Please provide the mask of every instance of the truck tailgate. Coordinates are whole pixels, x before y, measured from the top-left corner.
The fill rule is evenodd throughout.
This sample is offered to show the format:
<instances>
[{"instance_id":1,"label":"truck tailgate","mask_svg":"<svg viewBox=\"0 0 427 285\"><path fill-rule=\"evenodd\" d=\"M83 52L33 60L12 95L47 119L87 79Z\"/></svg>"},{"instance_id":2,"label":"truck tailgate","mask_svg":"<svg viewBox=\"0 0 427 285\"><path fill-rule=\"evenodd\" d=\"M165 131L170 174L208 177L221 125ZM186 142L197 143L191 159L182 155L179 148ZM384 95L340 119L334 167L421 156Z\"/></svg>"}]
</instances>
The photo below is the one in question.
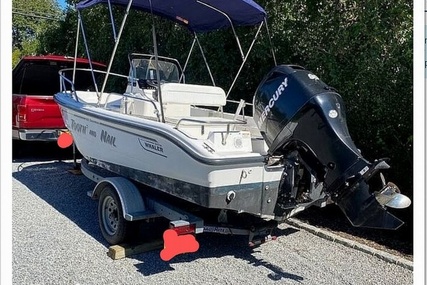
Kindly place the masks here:
<instances>
[{"instance_id":1,"label":"truck tailgate","mask_svg":"<svg viewBox=\"0 0 427 285\"><path fill-rule=\"evenodd\" d=\"M60 113L59 107L53 99L53 96L29 95L13 95L13 127L29 129L33 128L42 129L40 128L53 129L61 129L66 128Z\"/></svg>"}]
</instances>

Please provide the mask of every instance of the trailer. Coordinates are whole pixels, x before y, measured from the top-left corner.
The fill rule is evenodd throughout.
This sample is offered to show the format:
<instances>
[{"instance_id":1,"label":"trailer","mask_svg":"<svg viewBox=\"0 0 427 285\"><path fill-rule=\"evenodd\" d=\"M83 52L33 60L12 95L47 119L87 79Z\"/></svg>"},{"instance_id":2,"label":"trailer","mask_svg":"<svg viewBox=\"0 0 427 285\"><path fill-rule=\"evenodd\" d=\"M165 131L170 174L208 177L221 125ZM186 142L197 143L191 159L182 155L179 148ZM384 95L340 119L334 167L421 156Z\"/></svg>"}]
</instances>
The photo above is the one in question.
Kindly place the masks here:
<instances>
[{"instance_id":1,"label":"trailer","mask_svg":"<svg viewBox=\"0 0 427 285\"><path fill-rule=\"evenodd\" d=\"M98 201L98 212L99 226L103 237L109 244L113 245L129 241L135 242L136 234L142 222L155 227L163 227L163 236L164 248L159 255L164 261L168 261L178 254L198 251L199 245L195 237L199 234L206 233L213 233L227 235L248 235L248 246L255 247L277 238L273 233L279 222L273 220L267 221L255 218L251 215L243 213L238 214L230 212L224 209L220 210L205 209L189 203L183 200L172 199L147 186L109 171L90 162L83 157L80 164L81 172L88 178L96 183L94 189L87 192L88 196ZM163 223L166 219L168 224Z\"/></svg>"}]
</instances>

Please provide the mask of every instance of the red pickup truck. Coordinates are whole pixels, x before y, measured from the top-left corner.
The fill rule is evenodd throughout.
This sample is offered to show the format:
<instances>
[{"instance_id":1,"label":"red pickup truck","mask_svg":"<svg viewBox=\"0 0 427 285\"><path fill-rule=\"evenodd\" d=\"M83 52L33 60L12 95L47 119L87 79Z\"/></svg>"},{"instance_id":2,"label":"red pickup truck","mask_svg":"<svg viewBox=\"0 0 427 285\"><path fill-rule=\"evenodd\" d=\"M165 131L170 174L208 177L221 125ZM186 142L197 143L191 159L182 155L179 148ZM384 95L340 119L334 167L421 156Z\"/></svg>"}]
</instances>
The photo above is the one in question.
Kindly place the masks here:
<instances>
[{"instance_id":1,"label":"red pickup truck","mask_svg":"<svg viewBox=\"0 0 427 285\"><path fill-rule=\"evenodd\" d=\"M61 132L66 130L58 105L53 101L53 95L60 90L59 70L66 68L72 68L74 65L74 58L65 56L53 55L45 56L29 56L23 57L12 71L12 90L13 94L12 105L12 137L14 140L35 141L55 141ZM93 81L91 72L81 72L75 82L76 89L90 89L93 85ZM88 59L82 58L77 58L76 63L77 67L86 69L90 67ZM94 69L105 70L106 65L96 62L92 62Z\"/></svg>"}]
</instances>

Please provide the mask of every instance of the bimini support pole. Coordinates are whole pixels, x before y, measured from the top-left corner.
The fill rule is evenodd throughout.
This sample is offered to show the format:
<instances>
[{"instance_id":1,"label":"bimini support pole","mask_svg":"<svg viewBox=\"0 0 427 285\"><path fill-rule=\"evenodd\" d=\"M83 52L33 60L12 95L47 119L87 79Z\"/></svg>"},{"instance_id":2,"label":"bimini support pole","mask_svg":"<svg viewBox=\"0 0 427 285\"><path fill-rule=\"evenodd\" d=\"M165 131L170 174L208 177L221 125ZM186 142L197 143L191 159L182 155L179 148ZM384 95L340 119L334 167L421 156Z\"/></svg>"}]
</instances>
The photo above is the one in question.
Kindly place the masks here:
<instances>
[{"instance_id":1,"label":"bimini support pole","mask_svg":"<svg viewBox=\"0 0 427 285\"><path fill-rule=\"evenodd\" d=\"M165 122L164 115L162 100L161 87L159 65L158 57L157 42L156 32L155 30L154 15L152 9L152 4L151 0L150 1L150 6L152 17L152 33L153 39L154 51L156 67L157 88L158 98L160 106L161 116L161 122L163 123Z\"/></svg>"},{"instance_id":2,"label":"bimini support pole","mask_svg":"<svg viewBox=\"0 0 427 285\"><path fill-rule=\"evenodd\" d=\"M237 34L234 28L234 26L230 18L227 14L220 10L200 0L197 0L197 4L198 3L207 7L223 15L229 22L238 46L243 61L231 85L226 95L227 99L229 95L247 59L250 52L251 52L252 48L258 37L260 31L264 23L265 19L264 20L260 25L252 42L246 54L244 53Z\"/></svg>"},{"instance_id":3,"label":"bimini support pole","mask_svg":"<svg viewBox=\"0 0 427 285\"><path fill-rule=\"evenodd\" d=\"M277 63L274 50L274 46L273 46L271 37L268 26L266 17L264 20L266 28L267 33L269 40L270 47L274 62L275 66L277 66Z\"/></svg>"},{"instance_id":4,"label":"bimini support pole","mask_svg":"<svg viewBox=\"0 0 427 285\"><path fill-rule=\"evenodd\" d=\"M194 37L191 47L186 60L184 67L183 67L181 76L179 80L180 83L183 80L184 74L186 70L190 57L194 48L194 46L196 42L196 37Z\"/></svg>"},{"instance_id":5,"label":"bimini support pole","mask_svg":"<svg viewBox=\"0 0 427 285\"><path fill-rule=\"evenodd\" d=\"M115 43L110 60L107 69L105 77L103 83L98 101L101 98L106 86L107 81L111 71L111 67L115 57L117 49L124 27L126 21L129 14L130 8L132 4L133 0L129 0L120 28L116 40L115 38Z\"/></svg>"},{"instance_id":6,"label":"bimini support pole","mask_svg":"<svg viewBox=\"0 0 427 285\"><path fill-rule=\"evenodd\" d=\"M73 68L73 72L72 81L74 85L75 80L76 66L76 62L78 53L78 49L79 37L81 21L80 17L78 17L78 22L76 34L76 39L75 50L74 57Z\"/></svg>"},{"instance_id":7,"label":"bimini support pole","mask_svg":"<svg viewBox=\"0 0 427 285\"><path fill-rule=\"evenodd\" d=\"M86 35L84 28L83 22L81 19L81 14L79 10L78 11L78 17L79 21L78 22L80 26L82 33L84 43L86 51L87 57L88 57L89 65L91 70L92 78L95 88L96 93L99 101L100 96L98 91L98 87L96 83L95 75L93 71L93 67L91 58L87 42ZM76 56L77 54L77 43L76 45ZM78 37L77 40L78 42Z\"/></svg>"},{"instance_id":8,"label":"bimini support pole","mask_svg":"<svg viewBox=\"0 0 427 285\"><path fill-rule=\"evenodd\" d=\"M108 0L108 5L110 16L111 22L113 33L114 40L117 41L117 35L115 27L114 19L112 11L111 4L110 0Z\"/></svg>"},{"instance_id":9,"label":"bimini support pole","mask_svg":"<svg viewBox=\"0 0 427 285\"><path fill-rule=\"evenodd\" d=\"M210 76L213 86L216 86L214 79L209 66L206 58L202 47L200 43L196 34L194 34L202 56L204 60L206 66Z\"/></svg>"},{"instance_id":10,"label":"bimini support pole","mask_svg":"<svg viewBox=\"0 0 427 285\"><path fill-rule=\"evenodd\" d=\"M201 4L223 15L229 22L234 35L237 42L242 59L246 58L242 49L241 45L233 24L231 20L227 14L217 8L214 7L202 1L198 0L197 3Z\"/></svg>"},{"instance_id":11,"label":"bimini support pole","mask_svg":"<svg viewBox=\"0 0 427 285\"><path fill-rule=\"evenodd\" d=\"M246 54L243 58L243 61L228 91L226 95L226 97L227 99L231 91L234 86L235 82L236 82L239 75L244 66L249 55L258 37L260 31L263 25L263 22L260 23L262 24L260 24L253 40Z\"/></svg>"}]
</instances>

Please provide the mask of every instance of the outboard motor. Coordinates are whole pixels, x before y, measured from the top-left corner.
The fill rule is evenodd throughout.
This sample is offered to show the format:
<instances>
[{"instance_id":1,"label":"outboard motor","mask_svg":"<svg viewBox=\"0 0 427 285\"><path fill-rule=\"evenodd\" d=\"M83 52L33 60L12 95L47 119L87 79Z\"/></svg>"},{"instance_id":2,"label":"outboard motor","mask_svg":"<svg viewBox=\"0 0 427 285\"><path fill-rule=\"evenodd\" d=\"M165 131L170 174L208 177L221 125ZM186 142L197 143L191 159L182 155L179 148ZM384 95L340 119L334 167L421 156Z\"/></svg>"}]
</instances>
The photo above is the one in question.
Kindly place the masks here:
<instances>
[{"instance_id":1,"label":"outboard motor","mask_svg":"<svg viewBox=\"0 0 427 285\"><path fill-rule=\"evenodd\" d=\"M270 158L280 158L284 166L284 173L279 191L276 208L287 209L297 209L299 204L310 205L307 201L318 199L336 203L354 226L391 229L396 229L402 225L402 221L386 211L386 206L396 208L404 208L409 206L411 202L406 196L402 195L396 185L392 183L386 184L382 175L383 187L380 191L374 192L370 191L367 181L380 170L390 168L384 158L371 163L362 157L361 153L353 143L347 127L344 103L341 97L334 89L323 82L315 75L302 67L290 65L280 65L271 70L258 87L254 97L253 117L267 144ZM299 170L303 169L308 175Z\"/></svg>"}]
</instances>

